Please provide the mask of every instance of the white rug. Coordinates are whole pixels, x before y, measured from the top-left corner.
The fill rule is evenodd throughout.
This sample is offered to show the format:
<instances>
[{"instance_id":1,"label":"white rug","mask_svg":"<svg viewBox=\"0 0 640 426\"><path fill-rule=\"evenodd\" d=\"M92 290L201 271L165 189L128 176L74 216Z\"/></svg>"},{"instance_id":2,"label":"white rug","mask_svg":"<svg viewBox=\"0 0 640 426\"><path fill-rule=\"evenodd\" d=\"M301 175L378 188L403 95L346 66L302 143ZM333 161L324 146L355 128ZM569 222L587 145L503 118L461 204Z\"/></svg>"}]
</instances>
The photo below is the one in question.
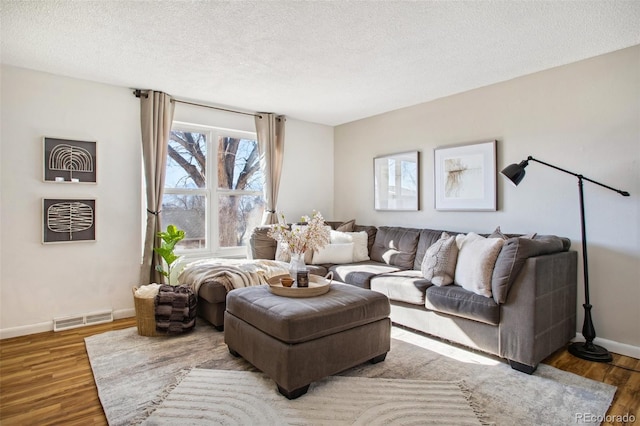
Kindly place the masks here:
<instances>
[{"instance_id":1,"label":"white rug","mask_svg":"<svg viewBox=\"0 0 640 426\"><path fill-rule=\"evenodd\" d=\"M582 377L542 364L533 375L527 375L513 370L502 360L455 346L393 326L392 331L391 350L384 361L374 365L366 363L341 373L339 376L454 382L463 381L470 394L472 402L482 408L487 421L499 425L562 425L575 424L577 414L587 413L595 417L605 415L615 393L616 387ZM89 337L85 341L101 402L110 425L126 425L137 419L144 419L163 399L166 389L179 382L185 371L194 368L216 370L257 371L242 358L231 357L224 342L224 334L200 321L193 332L182 336L169 338L139 336L135 328L115 331Z\"/></svg>"},{"instance_id":2,"label":"white rug","mask_svg":"<svg viewBox=\"0 0 640 426\"><path fill-rule=\"evenodd\" d=\"M289 400L277 392L273 381L262 373L222 370L193 369L186 376L167 396L154 412L144 421L144 425L320 425L396 425L417 424L452 425L482 425L459 384L451 382L441 382L414 380L344 377L335 376L312 384L306 394L294 400Z\"/></svg>"}]
</instances>

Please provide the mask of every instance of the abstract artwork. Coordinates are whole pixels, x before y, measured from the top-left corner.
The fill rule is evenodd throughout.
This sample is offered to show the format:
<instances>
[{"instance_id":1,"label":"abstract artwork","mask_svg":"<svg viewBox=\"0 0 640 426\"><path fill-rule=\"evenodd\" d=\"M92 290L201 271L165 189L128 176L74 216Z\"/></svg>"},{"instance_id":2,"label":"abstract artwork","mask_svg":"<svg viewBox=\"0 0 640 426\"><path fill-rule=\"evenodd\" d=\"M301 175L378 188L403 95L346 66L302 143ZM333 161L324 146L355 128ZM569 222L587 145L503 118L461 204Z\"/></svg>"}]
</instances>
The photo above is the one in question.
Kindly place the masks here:
<instances>
[{"instance_id":1,"label":"abstract artwork","mask_svg":"<svg viewBox=\"0 0 640 426\"><path fill-rule=\"evenodd\" d=\"M79 141L44 137L44 182L96 183L97 170L96 167L96 142L86 141Z\"/></svg>"},{"instance_id":2,"label":"abstract artwork","mask_svg":"<svg viewBox=\"0 0 640 426\"><path fill-rule=\"evenodd\" d=\"M462 210L495 211L497 207L496 202L496 140L476 143L446 147L436 148L434 153L435 189L435 209L440 210Z\"/></svg>"},{"instance_id":3,"label":"abstract artwork","mask_svg":"<svg viewBox=\"0 0 640 426\"><path fill-rule=\"evenodd\" d=\"M95 215L96 199L43 199L43 243L78 242L95 240Z\"/></svg>"},{"instance_id":4,"label":"abstract artwork","mask_svg":"<svg viewBox=\"0 0 640 426\"><path fill-rule=\"evenodd\" d=\"M409 152L387 155L374 158L374 210L419 211L419 151Z\"/></svg>"}]
</instances>

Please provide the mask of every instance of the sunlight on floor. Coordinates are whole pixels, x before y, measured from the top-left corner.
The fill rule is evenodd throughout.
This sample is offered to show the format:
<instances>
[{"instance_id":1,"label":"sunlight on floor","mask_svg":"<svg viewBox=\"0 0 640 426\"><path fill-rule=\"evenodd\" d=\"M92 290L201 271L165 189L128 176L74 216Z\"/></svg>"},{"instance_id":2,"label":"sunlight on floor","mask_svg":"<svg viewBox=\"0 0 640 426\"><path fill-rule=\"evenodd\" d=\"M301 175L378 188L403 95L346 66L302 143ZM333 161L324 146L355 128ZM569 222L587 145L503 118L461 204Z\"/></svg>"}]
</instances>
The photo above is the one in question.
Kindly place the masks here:
<instances>
[{"instance_id":1,"label":"sunlight on floor","mask_svg":"<svg viewBox=\"0 0 640 426\"><path fill-rule=\"evenodd\" d=\"M498 365L502 363L499 359L489 355L485 355L452 345L438 339L429 337L423 334L399 327L393 326L391 332L391 337L429 350L439 354L462 362L492 366Z\"/></svg>"}]
</instances>

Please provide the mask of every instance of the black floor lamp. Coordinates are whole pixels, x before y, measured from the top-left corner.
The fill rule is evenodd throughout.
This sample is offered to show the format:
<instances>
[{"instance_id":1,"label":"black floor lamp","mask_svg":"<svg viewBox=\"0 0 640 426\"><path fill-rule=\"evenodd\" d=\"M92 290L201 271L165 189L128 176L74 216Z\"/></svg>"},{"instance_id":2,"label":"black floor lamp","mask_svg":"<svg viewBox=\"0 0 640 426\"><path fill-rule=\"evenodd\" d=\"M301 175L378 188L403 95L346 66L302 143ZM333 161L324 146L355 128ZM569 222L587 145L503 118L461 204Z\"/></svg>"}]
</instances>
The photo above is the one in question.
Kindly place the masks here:
<instances>
[{"instance_id":1,"label":"black floor lamp","mask_svg":"<svg viewBox=\"0 0 640 426\"><path fill-rule=\"evenodd\" d=\"M530 156L526 159L518 164L512 164L503 169L501 173L515 185L519 184L525 176L525 168L530 160L574 176L578 178L582 242L583 264L584 284L585 302L583 305L585 312L582 333L586 341L573 343L569 347L569 352L575 356L587 360L601 362L608 362L612 360L611 354L603 347L593 344L596 334L593 324L591 313L592 304L590 304L588 271L587 258L587 246L585 226L584 201L583 188L583 181L588 181L616 192L623 196L630 196L628 192L619 190L590 179L578 174L566 170L539 160Z\"/></svg>"}]
</instances>

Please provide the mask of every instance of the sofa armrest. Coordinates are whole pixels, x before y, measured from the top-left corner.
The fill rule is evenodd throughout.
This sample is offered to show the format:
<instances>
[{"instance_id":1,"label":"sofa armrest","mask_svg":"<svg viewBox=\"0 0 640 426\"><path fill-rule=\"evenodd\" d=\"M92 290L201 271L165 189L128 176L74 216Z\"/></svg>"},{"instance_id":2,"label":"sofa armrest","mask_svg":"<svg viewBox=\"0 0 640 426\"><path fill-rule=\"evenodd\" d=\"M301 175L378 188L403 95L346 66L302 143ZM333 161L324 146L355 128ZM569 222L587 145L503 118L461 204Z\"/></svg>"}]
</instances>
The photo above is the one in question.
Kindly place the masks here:
<instances>
[{"instance_id":1,"label":"sofa armrest","mask_svg":"<svg viewBox=\"0 0 640 426\"><path fill-rule=\"evenodd\" d=\"M570 251L528 258L514 282L507 299L506 303L502 305L499 329L500 339L499 346L500 356L524 365L535 368L539 362L569 342L576 334L577 286L577 252Z\"/></svg>"}]
</instances>

